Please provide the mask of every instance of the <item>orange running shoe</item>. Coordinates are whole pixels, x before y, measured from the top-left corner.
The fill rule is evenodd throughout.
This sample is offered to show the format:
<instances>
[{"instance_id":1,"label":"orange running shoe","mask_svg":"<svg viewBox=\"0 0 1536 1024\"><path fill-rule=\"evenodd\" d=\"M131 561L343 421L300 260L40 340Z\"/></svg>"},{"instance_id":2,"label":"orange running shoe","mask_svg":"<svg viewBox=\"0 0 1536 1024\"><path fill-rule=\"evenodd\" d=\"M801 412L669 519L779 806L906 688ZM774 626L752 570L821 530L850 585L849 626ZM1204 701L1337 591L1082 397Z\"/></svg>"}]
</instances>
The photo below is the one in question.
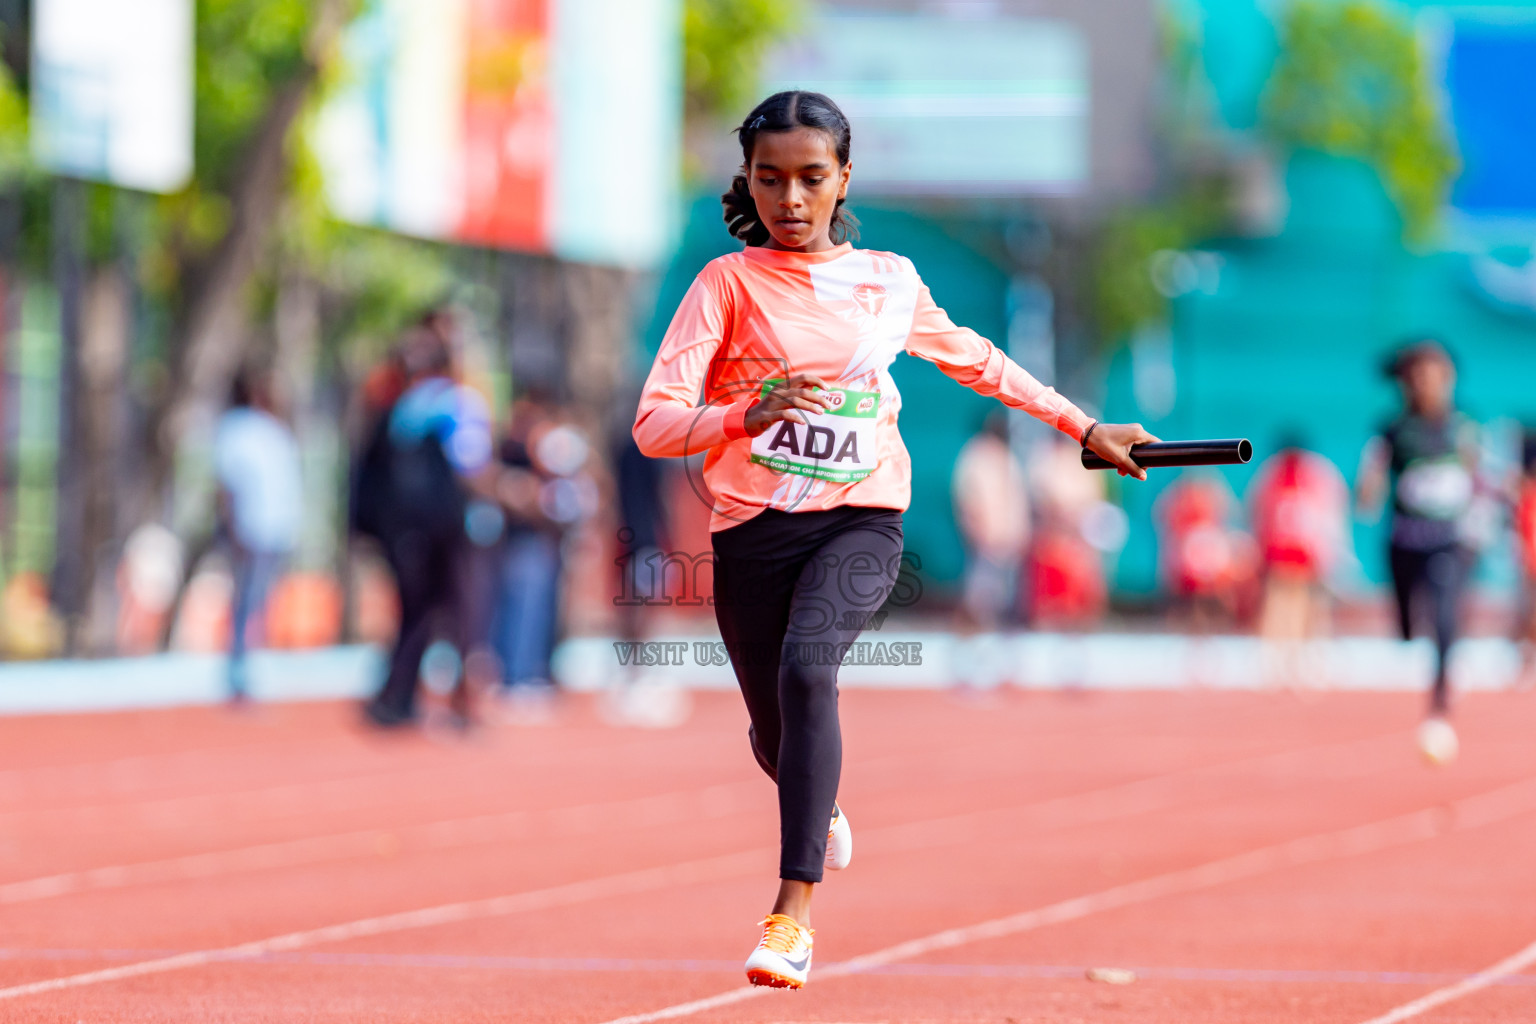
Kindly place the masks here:
<instances>
[{"instance_id":1,"label":"orange running shoe","mask_svg":"<svg viewBox=\"0 0 1536 1024\"><path fill-rule=\"evenodd\" d=\"M813 931L801 926L789 916L771 913L762 923L764 930L758 945L746 962L747 977L753 985L796 989L801 988L807 979L812 959Z\"/></svg>"}]
</instances>

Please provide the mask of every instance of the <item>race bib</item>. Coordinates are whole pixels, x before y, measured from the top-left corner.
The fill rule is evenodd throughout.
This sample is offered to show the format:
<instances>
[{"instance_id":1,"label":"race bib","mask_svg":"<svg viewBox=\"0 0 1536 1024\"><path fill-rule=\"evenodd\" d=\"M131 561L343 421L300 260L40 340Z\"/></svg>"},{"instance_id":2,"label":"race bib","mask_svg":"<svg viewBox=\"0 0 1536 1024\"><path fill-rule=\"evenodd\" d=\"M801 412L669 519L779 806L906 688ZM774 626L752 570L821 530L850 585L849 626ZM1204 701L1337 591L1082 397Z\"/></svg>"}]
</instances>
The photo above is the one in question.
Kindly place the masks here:
<instances>
[{"instance_id":1,"label":"race bib","mask_svg":"<svg viewBox=\"0 0 1536 1024\"><path fill-rule=\"evenodd\" d=\"M822 392L829 400L827 409L819 413L797 410L809 423L781 419L752 441L751 461L781 473L788 472L836 483L856 482L868 476L878 465L876 424L880 396L878 392L864 392L832 388ZM773 388L786 382L780 379L764 382L761 394L765 398Z\"/></svg>"},{"instance_id":2,"label":"race bib","mask_svg":"<svg viewBox=\"0 0 1536 1024\"><path fill-rule=\"evenodd\" d=\"M1453 456L1434 460L1424 460L1413 463L1402 472L1398 481L1398 498L1400 506L1407 512L1424 518L1438 520L1452 520L1465 513L1473 498L1474 483L1471 475L1458 459Z\"/></svg>"}]
</instances>

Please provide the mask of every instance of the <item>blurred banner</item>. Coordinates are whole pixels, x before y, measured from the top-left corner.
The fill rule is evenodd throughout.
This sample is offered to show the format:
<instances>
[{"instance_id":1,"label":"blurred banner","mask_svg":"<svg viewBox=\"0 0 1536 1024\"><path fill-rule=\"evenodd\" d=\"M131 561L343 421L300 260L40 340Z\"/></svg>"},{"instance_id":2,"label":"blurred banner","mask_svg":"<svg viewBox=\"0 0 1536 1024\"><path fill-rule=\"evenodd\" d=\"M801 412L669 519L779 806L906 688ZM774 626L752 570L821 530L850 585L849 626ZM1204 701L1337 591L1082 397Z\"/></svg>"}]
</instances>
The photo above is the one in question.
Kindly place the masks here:
<instances>
[{"instance_id":1,"label":"blurred banner","mask_svg":"<svg viewBox=\"0 0 1536 1024\"><path fill-rule=\"evenodd\" d=\"M34 0L31 135L34 156L44 168L60 174L153 192L174 192L188 182L193 166L193 0Z\"/></svg>"},{"instance_id":2,"label":"blurred banner","mask_svg":"<svg viewBox=\"0 0 1536 1024\"><path fill-rule=\"evenodd\" d=\"M795 88L824 92L839 104L852 122L859 188L892 194L1033 195L1071 194L1087 189L1089 178L1089 75L1087 42L1073 25L1047 19L1004 17L953 18L944 15L829 12L769 61L764 92Z\"/></svg>"},{"instance_id":3,"label":"blurred banner","mask_svg":"<svg viewBox=\"0 0 1536 1024\"><path fill-rule=\"evenodd\" d=\"M677 0L370 0L345 37L343 81L319 115L315 139L331 208L343 219L427 237L551 254L574 260L644 266L669 256L676 223L681 132L681 16Z\"/></svg>"}]
</instances>

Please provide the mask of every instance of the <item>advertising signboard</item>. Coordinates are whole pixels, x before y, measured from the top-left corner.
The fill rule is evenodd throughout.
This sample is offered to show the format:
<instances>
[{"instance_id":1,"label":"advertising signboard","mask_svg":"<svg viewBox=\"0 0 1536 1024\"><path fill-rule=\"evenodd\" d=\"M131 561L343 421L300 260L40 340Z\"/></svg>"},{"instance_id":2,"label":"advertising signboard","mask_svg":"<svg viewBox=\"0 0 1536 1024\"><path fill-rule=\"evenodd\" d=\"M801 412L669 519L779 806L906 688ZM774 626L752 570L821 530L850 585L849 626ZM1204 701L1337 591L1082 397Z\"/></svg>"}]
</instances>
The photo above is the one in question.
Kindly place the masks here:
<instances>
[{"instance_id":1,"label":"advertising signboard","mask_svg":"<svg viewBox=\"0 0 1536 1024\"><path fill-rule=\"evenodd\" d=\"M681 119L681 15L678 0L370 0L345 37L343 79L318 118L315 139L331 208L344 219L421 236L621 265L649 265L667 257L676 225Z\"/></svg>"}]
</instances>

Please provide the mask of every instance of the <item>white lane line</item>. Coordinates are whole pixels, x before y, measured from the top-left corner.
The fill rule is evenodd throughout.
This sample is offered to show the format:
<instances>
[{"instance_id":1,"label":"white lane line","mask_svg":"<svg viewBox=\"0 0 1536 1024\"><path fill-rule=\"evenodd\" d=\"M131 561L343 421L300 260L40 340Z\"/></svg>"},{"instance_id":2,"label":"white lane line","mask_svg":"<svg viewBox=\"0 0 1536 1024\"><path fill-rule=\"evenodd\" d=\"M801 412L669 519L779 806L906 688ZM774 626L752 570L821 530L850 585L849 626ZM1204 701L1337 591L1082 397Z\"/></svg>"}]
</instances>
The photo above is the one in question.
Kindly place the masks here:
<instances>
[{"instance_id":1,"label":"white lane line","mask_svg":"<svg viewBox=\"0 0 1536 1024\"><path fill-rule=\"evenodd\" d=\"M225 791L78 806L43 806L25 811L0 811L0 831L16 831L47 820L68 838L77 838L89 831L113 834L123 831L179 831L188 825L236 809L244 819L259 814L289 815L297 802L311 814L368 808L388 797L394 801L442 792L442 779L433 775L443 771L461 772L465 761L457 761L450 766L417 764L412 768L306 781L243 791ZM510 766L511 771L528 772L554 768L593 754L595 748L548 751ZM850 768L873 768L928 752L946 751L946 746L936 742L930 747L856 761ZM654 749L654 738L639 738L622 746L608 745L603 754L618 758ZM697 742L710 740L707 734L690 734L678 739ZM485 761L475 771L482 775Z\"/></svg>"},{"instance_id":2,"label":"white lane line","mask_svg":"<svg viewBox=\"0 0 1536 1024\"><path fill-rule=\"evenodd\" d=\"M753 850L486 899L457 902L291 933L217 949L194 951L116 967L60 977L0 989L0 999L9 999L200 966L216 962L246 959L310 946L408 930L547 909L692 884L721 880L773 869L772 850Z\"/></svg>"},{"instance_id":3,"label":"white lane line","mask_svg":"<svg viewBox=\"0 0 1536 1024\"><path fill-rule=\"evenodd\" d=\"M771 860L769 852L746 851L722 857L613 876L518 895L456 903L311 930L215 950L189 952L0 990L2 999L203 965L214 961L247 958L316 944L482 917L502 915L604 898L614 894L649 891L682 877L692 881L731 877L747 870L741 866L751 864L758 871ZM1120 795L1133 798L1119 812L1123 817L1148 811L1146 787L1181 776L1230 768L1231 764L1198 767L1070 797L1059 797L1014 810L1046 809L1052 813L1067 810L1084 797ZM1308 751L1288 751L1245 759L1234 764L1280 765ZM898 837L912 831L933 833L937 827L923 823L910 823L862 833L867 837L888 832ZM1115 815L1112 807L1090 809L1086 821L1102 821ZM1345 750L1377 739L1329 744L1312 750ZM1049 813L1039 827L1067 827L1074 823L1070 818L1051 821ZM591 815L582 814L583 820L601 820ZM620 886L613 894L604 886ZM1077 806L1092 806L1090 799ZM960 815L958 820L977 816Z\"/></svg>"},{"instance_id":4,"label":"white lane line","mask_svg":"<svg viewBox=\"0 0 1536 1024\"><path fill-rule=\"evenodd\" d=\"M102 866L0 884L0 905L38 901L76 893L150 884L206 879L236 873L504 842L532 833L548 838L672 824L690 820L722 818L758 806L752 797L767 792L760 777L738 782L620 800L468 816L387 828L372 828L265 843L134 863ZM896 758L892 756L858 762L861 768L876 768ZM314 788L286 787L290 794L312 800Z\"/></svg>"},{"instance_id":5,"label":"white lane line","mask_svg":"<svg viewBox=\"0 0 1536 1024\"><path fill-rule=\"evenodd\" d=\"M444 779L457 780L467 768L479 774L498 765L485 759L428 762L423 758L412 758L403 769L397 759L385 770L372 770L383 762L368 761L365 771L239 790L223 789L183 795L163 795L130 800L111 799L113 786L106 782L90 795L98 802L76 805L34 799L32 807L0 809L0 826L13 828L45 822L77 832L88 827L107 832L124 828L179 830L190 820L235 809L248 818L254 808L289 813L295 800L304 800L312 809L322 798L329 802L324 807L345 810L439 791ZM515 762L501 764L500 769L524 772L550 770L586 759L599 750L611 758L644 753L654 748L654 740L638 739L620 746L615 743L540 751ZM359 763L354 753L325 757L311 773ZM281 758L288 746L269 751L258 749L248 752L257 757ZM697 744L709 738L702 734L678 736L678 741ZM232 762L237 769L246 762ZM196 774L189 769L181 774Z\"/></svg>"},{"instance_id":6,"label":"white lane line","mask_svg":"<svg viewBox=\"0 0 1536 1024\"><path fill-rule=\"evenodd\" d=\"M1489 967L1454 984L1432 992L1402 1005L1382 1015L1370 1019L1362 1024L1393 1024L1413 1018L1440 1006L1510 978L1536 962L1536 942L1521 951Z\"/></svg>"},{"instance_id":7,"label":"white lane line","mask_svg":"<svg viewBox=\"0 0 1536 1024\"><path fill-rule=\"evenodd\" d=\"M1199 891L1289 868L1372 853L1425 841L1446 833L1484 826L1536 809L1536 782L1533 778L1443 806L1434 807L1372 823L1290 841L999 918L932 934L815 969L817 981L850 975L970 943L1012 935L1174 895ZM755 998L776 990L744 985L706 998L609 1020L603 1024L641 1024L682 1018ZM1485 985L1519 970L1527 953L1536 958L1535 947L1490 969L1502 971L1481 984ZM1382 1024L1405 1018L1388 1016L1366 1024Z\"/></svg>"},{"instance_id":8,"label":"white lane line","mask_svg":"<svg viewBox=\"0 0 1536 1024\"><path fill-rule=\"evenodd\" d=\"M467 969L513 973L689 973L736 974L741 968L741 960L668 959L621 957L548 957L469 954L295 951L267 954L241 962L260 965L303 965L421 969ZM1348 969L1330 970L1173 966L1149 966L1132 963L1121 965L1139 978L1190 982L1310 985L1432 986L1453 984L1465 980L1464 972L1425 972ZM896 963L870 969L864 973L906 977L1038 979L1080 979L1093 968L1093 964L929 963ZM170 949L0 948L0 961L33 962L80 961L136 961L150 957L165 957L185 951ZM1536 974L1515 972L1490 982L1490 986L1536 988Z\"/></svg>"},{"instance_id":9,"label":"white lane line","mask_svg":"<svg viewBox=\"0 0 1536 1024\"><path fill-rule=\"evenodd\" d=\"M0 884L0 905L32 902L76 893L218 877L230 874L393 855L416 850L438 850L505 841L529 832L538 816L548 815L550 821L537 823L541 834L583 834L623 827L646 827L699 818L722 818L752 805L747 794L762 788L756 779L745 782L612 802L448 819L395 829L373 828L61 873ZM1190 795L1179 791L1179 782L1208 775L1218 782L1238 770L1280 771L1305 766L1338 778L1343 769L1334 759L1352 760L1362 747L1401 742L1397 731L1387 735L1355 739L1188 768L1018 806L972 811L943 818L863 830L864 842L885 840L886 849L908 851L967 842L971 830L1000 815L1044 829L1074 827L1147 813L1190 801ZM892 759L883 756L860 764L866 769Z\"/></svg>"},{"instance_id":10,"label":"white lane line","mask_svg":"<svg viewBox=\"0 0 1536 1024\"><path fill-rule=\"evenodd\" d=\"M818 971L819 979L846 975L974 941L1009 935L1172 894L1198 890L1292 866L1365 853L1429 839L1453 829L1488 824L1536 808L1536 780L1529 780L1460 801L1365 825L1292 841L964 928L952 929L831 965ZM291 933L223 948L186 953L0 989L0 999L9 999L280 952L331 942L544 909L738 876L754 870L765 870L771 859L771 851L748 851L681 864L627 873L489 899L458 902ZM766 989L743 987L701 1000L616 1020L608 1024L634 1024L682 1017L761 995ZM1469 825L1457 823L1463 806L1475 812Z\"/></svg>"},{"instance_id":11,"label":"white lane line","mask_svg":"<svg viewBox=\"0 0 1536 1024\"><path fill-rule=\"evenodd\" d=\"M1293 785L1297 771L1309 771L1332 782L1385 770L1381 764L1368 764L1362 771L1358 754L1375 746L1401 747L1400 733L1393 734L1334 742L1317 746L1246 757L1234 761L1190 767L1096 789L1066 794L1028 804L960 813L948 817L861 830L860 837L868 850L870 842L878 842L881 852L907 852L975 841L977 828L996 818L1005 817L1011 826L1028 825L1037 833L1103 823L1193 804L1223 795L1219 788L1231 782L1235 772L1254 770L1261 778L1244 782L1254 792L1270 777L1285 777ZM1182 784L1203 779L1212 784L1213 789L1192 794Z\"/></svg>"},{"instance_id":12,"label":"white lane line","mask_svg":"<svg viewBox=\"0 0 1536 1024\"><path fill-rule=\"evenodd\" d=\"M537 831L540 836L555 837L724 817L754 806L748 795L762 790L762 782L751 781L601 803L572 805L539 811L522 810L429 822L397 829L375 828L261 844L124 865L114 865L0 884L0 905L30 902L74 893L139 885L210 878L238 872L264 870L349 859L388 856L420 850L435 850L506 841Z\"/></svg>"}]
</instances>

